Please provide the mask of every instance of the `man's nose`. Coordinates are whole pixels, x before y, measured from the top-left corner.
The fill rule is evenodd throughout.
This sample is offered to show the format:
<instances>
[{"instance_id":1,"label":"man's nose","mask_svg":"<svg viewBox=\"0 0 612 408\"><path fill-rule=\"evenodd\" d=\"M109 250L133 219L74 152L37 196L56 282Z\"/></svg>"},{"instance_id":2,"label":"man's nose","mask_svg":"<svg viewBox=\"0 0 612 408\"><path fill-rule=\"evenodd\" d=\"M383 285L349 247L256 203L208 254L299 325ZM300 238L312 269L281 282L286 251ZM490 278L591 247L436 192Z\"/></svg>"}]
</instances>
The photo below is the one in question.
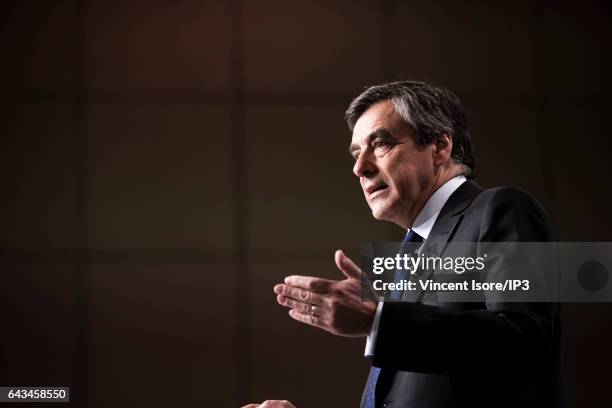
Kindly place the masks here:
<instances>
[{"instance_id":1,"label":"man's nose","mask_svg":"<svg viewBox=\"0 0 612 408\"><path fill-rule=\"evenodd\" d=\"M376 173L376 166L370 154L363 153L359 156L354 165L353 169L353 173L358 177L367 177L372 175Z\"/></svg>"}]
</instances>

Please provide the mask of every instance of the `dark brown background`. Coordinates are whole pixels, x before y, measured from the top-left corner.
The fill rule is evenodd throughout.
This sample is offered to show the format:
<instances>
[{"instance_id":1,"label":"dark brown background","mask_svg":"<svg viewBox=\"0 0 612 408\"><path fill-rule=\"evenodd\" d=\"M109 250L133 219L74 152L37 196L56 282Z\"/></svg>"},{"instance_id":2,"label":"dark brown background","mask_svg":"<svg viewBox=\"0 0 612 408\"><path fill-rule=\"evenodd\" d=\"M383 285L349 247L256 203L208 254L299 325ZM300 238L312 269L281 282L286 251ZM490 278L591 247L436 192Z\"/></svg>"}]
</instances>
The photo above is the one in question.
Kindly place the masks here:
<instances>
[{"instance_id":1,"label":"dark brown background","mask_svg":"<svg viewBox=\"0 0 612 408\"><path fill-rule=\"evenodd\" d=\"M370 1L193 0L93 1L4 1L0 7L0 127L2 137L0 231L2 254L2 324L1 385L70 385L74 407L173 406L233 406L267 398L288 398L302 407L357 405L368 370L361 339L339 338L292 321L276 303L271 287L289 273L341 277L332 262L334 248L343 247L354 257L362 240L399 240L403 234L395 226L374 222L363 199L346 150L350 136L341 117L348 102L366 85L404 78L427 80L450 87L465 103L479 162L479 181L484 187L512 183L532 192L550 213L560 240L611 241L609 164L610 144L610 9L606 2ZM569 399L574 407L610 406L609 372L612 362L609 304L564 304L564 347Z\"/></svg>"}]
</instances>

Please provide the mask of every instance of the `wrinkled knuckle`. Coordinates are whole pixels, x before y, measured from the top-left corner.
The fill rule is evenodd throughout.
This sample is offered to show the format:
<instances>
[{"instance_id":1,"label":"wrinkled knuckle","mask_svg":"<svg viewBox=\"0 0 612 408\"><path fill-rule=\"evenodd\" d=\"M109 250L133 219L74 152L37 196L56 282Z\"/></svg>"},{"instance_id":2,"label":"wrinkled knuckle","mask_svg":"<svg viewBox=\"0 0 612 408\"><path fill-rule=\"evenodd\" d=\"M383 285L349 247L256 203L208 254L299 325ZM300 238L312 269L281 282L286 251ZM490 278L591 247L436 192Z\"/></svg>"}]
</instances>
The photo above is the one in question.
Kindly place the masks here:
<instances>
[{"instance_id":1,"label":"wrinkled knuckle","mask_svg":"<svg viewBox=\"0 0 612 408\"><path fill-rule=\"evenodd\" d=\"M300 293L301 298L305 300L308 300L309 298L309 291L304 289L302 289Z\"/></svg>"}]
</instances>

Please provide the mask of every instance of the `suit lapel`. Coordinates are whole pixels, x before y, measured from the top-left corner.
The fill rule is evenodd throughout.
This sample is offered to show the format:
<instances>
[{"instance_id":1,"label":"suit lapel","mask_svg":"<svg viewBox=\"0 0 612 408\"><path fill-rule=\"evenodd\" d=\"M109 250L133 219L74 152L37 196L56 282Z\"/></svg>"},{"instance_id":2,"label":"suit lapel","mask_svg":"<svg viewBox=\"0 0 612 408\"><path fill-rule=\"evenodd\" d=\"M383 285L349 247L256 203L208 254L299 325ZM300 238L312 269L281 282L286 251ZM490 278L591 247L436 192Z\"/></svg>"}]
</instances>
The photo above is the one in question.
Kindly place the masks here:
<instances>
[{"instance_id":1,"label":"suit lapel","mask_svg":"<svg viewBox=\"0 0 612 408\"><path fill-rule=\"evenodd\" d=\"M447 244L460 224L463 218L463 214L475 198L483 189L474 182L469 179L459 187L449 198L441 210L428 238L425 242L421 252L426 257L439 257L443 252ZM422 288L418 283L415 291L405 291L402 301L412 302L421 301ZM424 281L430 278L433 270L426 270L421 273L417 272L419 280Z\"/></svg>"}]
</instances>

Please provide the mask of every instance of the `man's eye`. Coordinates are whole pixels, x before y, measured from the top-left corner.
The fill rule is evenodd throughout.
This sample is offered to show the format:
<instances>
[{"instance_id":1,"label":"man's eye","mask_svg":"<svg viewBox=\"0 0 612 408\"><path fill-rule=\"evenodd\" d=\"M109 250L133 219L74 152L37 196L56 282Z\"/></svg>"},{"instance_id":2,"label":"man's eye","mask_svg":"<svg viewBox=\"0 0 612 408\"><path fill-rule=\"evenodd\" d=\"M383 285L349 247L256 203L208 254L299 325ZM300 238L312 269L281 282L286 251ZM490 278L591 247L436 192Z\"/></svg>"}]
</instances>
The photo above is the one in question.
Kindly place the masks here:
<instances>
[{"instance_id":1,"label":"man's eye","mask_svg":"<svg viewBox=\"0 0 612 408\"><path fill-rule=\"evenodd\" d=\"M388 146L388 143L382 140L378 140L374 142L373 145L374 148L380 148Z\"/></svg>"},{"instance_id":2,"label":"man's eye","mask_svg":"<svg viewBox=\"0 0 612 408\"><path fill-rule=\"evenodd\" d=\"M353 154L353 157L355 161L358 160L360 154L358 153L360 152L357 152Z\"/></svg>"}]
</instances>

